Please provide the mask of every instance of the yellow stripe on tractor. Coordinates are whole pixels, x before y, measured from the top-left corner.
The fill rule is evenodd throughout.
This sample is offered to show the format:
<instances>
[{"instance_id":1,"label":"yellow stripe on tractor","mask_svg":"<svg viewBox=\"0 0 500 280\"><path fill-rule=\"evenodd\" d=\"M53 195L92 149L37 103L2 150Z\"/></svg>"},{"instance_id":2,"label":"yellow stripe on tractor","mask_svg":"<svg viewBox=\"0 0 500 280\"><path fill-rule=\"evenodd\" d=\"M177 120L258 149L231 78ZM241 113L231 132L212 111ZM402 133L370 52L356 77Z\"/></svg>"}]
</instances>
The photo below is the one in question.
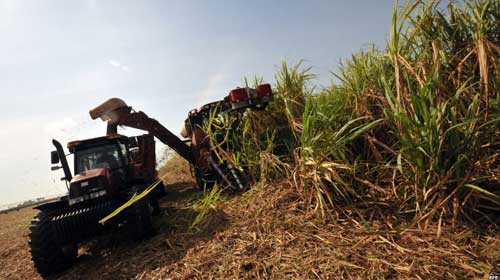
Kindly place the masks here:
<instances>
[{"instance_id":1,"label":"yellow stripe on tractor","mask_svg":"<svg viewBox=\"0 0 500 280\"><path fill-rule=\"evenodd\" d=\"M129 207L146 196L158 186L161 181L162 180L158 179L144 190L143 192L139 194L135 194L131 199L119 207L111 213L99 221L100 224L103 224L120 213L125 209Z\"/></svg>"}]
</instances>

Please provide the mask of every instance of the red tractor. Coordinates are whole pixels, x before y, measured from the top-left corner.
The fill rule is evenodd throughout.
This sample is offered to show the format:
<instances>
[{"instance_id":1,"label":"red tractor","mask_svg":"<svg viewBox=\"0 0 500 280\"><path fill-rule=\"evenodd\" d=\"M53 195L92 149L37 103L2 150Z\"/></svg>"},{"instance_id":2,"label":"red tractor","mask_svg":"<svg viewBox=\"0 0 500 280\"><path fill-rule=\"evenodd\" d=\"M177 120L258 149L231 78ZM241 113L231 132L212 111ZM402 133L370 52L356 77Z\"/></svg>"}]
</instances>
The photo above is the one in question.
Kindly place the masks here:
<instances>
[{"instance_id":1,"label":"red tractor","mask_svg":"<svg viewBox=\"0 0 500 280\"><path fill-rule=\"evenodd\" d=\"M30 228L29 241L33 261L36 269L43 276L62 271L76 260L79 242L93 237L111 227L124 226L132 239L140 239L152 233L152 216L160 211L157 199L164 194L164 186L160 183L158 187L144 198L134 203L104 225L98 222L103 218L157 181L155 146L155 137L170 147L189 162L194 170L200 186L210 186L217 182L226 185L236 190L245 188L241 175L229 163L215 162L203 127L204 121L209 115L224 112L241 112L248 109L264 109L272 97L271 85L265 84L254 89L248 88L239 88L231 91L224 100L208 104L197 110L191 111L181 134L186 140L181 140L158 122L142 112L136 112L120 99L112 98L90 111L92 119L101 118L108 123L106 136L67 143L67 148L73 156L73 174L70 170L63 147L58 141L52 140L56 150L51 153L51 162L61 166L53 166L52 170L63 169L64 173L62 180L66 181L69 193L56 201L34 207L40 211L33 220ZM117 126L127 126L146 131L144 135L129 137L117 133Z\"/></svg>"}]
</instances>

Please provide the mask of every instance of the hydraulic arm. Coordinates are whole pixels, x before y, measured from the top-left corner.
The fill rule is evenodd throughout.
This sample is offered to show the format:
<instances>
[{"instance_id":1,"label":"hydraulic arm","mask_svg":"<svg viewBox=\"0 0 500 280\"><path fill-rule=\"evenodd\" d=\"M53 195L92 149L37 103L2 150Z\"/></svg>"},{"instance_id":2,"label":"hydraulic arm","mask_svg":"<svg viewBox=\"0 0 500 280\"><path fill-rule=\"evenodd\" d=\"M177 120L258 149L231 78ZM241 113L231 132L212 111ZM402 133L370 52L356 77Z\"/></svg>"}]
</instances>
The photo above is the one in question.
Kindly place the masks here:
<instances>
[{"instance_id":1,"label":"hydraulic arm","mask_svg":"<svg viewBox=\"0 0 500 280\"><path fill-rule=\"evenodd\" d=\"M132 108L126 105L126 103L120 99L116 98L112 98L90 111L92 119L100 118L108 122L107 127L107 134L117 134L117 125L126 126L146 131L148 132L170 147L189 162L195 164L191 150L192 149L170 131L153 118L151 118L141 111L137 112L132 112Z\"/></svg>"}]
</instances>

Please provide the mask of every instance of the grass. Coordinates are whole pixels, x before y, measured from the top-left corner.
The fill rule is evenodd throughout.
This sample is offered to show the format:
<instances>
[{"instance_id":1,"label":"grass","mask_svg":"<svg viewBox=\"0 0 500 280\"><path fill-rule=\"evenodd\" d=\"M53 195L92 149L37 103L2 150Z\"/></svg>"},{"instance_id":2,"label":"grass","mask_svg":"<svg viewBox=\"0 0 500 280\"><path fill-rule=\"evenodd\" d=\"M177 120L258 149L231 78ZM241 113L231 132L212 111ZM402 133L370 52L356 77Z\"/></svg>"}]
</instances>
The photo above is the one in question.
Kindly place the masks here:
<instances>
[{"instance_id":1,"label":"grass","mask_svg":"<svg viewBox=\"0 0 500 280\"><path fill-rule=\"evenodd\" d=\"M218 204L220 188L205 196L198 217L203 217L205 209L221 209L231 218L231 227L187 254L189 261L180 269L174 271L162 268L156 277L174 272L175 277L211 278L332 279L482 279L499 272L498 240L500 200L500 95L498 91L500 84L500 2L481 0L460 4L431 1L411 1L399 6L395 3L390 35L385 49L371 48L357 53L341 63L335 76L339 82L324 89L314 87L314 75L300 63L292 66L283 63L275 77L274 99L264 112L249 112L236 116L223 114L212 116L205 126L218 160L226 160L248 173L255 187L243 196L230 198L228 203ZM259 84L263 79L256 78L252 83Z\"/></svg>"},{"instance_id":2,"label":"grass","mask_svg":"<svg viewBox=\"0 0 500 280\"><path fill-rule=\"evenodd\" d=\"M462 226L444 231L439 239L431 232L437 229L437 224L429 225L429 231L409 230L401 235L396 221L390 219L374 221L369 229L352 218L343 218L334 223L321 223L312 216L308 216L308 205L286 181L279 181L260 188L255 188L243 195L230 198L227 203L216 206L230 219L229 226L209 240L194 246L177 265L165 265L156 270L146 273L148 278L197 279L485 279L489 275L498 271L499 239L493 232L480 236L470 228Z\"/></svg>"},{"instance_id":3,"label":"grass","mask_svg":"<svg viewBox=\"0 0 500 280\"><path fill-rule=\"evenodd\" d=\"M190 227L190 229L196 228L199 224L203 222L204 218L208 211L215 208L222 200L221 196L223 189L216 184L209 190L205 189L203 198L199 200L194 202L192 206L193 210L197 212L197 216L193 221Z\"/></svg>"},{"instance_id":4,"label":"grass","mask_svg":"<svg viewBox=\"0 0 500 280\"><path fill-rule=\"evenodd\" d=\"M265 112L247 112L237 127L233 124L238 120L225 115L213 117L219 120L216 131L224 131L224 145L211 133L213 147L219 156L249 170L253 181L288 178L297 192L310 207L310 211L321 217L332 215L337 217L350 213L345 209L354 209L361 220L383 218L386 210L401 218L409 218L412 222L409 227L427 228L430 223L437 223L440 229L447 226L455 227L459 222L498 227L500 204L500 96L498 89L500 82L500 3L496 1L478 0L459 4L434 1L410 1L400 6L395 2L389 38L385 49L379 50L373 48L359 52L341 63L335 75L340 82L318 91L313 84L315 76L300 63L291 67L284 63L276 75L274 100ZM380 209L380 215L368 214L370 209Z\"/></svg>"}]
</instances>

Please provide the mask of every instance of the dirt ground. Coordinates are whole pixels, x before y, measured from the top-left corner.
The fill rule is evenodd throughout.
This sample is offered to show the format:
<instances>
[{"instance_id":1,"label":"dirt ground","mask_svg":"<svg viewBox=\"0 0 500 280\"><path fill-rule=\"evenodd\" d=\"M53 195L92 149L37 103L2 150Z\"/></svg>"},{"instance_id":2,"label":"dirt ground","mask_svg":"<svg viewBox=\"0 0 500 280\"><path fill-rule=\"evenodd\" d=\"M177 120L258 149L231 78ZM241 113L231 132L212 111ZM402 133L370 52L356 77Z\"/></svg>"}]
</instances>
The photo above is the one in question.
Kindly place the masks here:
<instances>
[{"instance_id":1,"label":"dirt ground","mask_svg":"<svg viewBox=\"0 0 500 280\"><path fill-rule=\"evenodd\" d=\"M154 220L157 233L152 238L136 243L128 241L118 230L80 245L78 261L67 271L50 279L487 279L490 274L499 273L500 257L500 238L497 231L475 232L465 226L451 231L444 229L438 239L433 228L422 231L415 229L402 234L397 222L386 224L374 222L368 226L348 218L340 218L333 222L324 223L308 215L296 194L285 183L258 187L242 195L234 196L224 196L217 206L209 210L203 223L194 229L190 228L197 214L191 205L203 196L185 170L179 170L167 182L167 195L160 204L166 213ZM0 215L0 279L41 279L34 269L29 252L27 239L29 223L36 211L28 208Z\"/></svg>"},{"instance_id":2,"label":"dirt ground","mask_svg":"<svg viewBox=\"0 0 500 280\"><path fill-rule=\"evenodd\" d=\"M2 268L0 271L0 279L37 279L38 275L34 270L28 246L27 237L29 230L30 219L35 215L36 211L30 208L25 208L20 210L7 213L0 214L0 267Z\"/></svg>"},{"instance_id":3,"label":"dirt ground","mask_svg":"<svg viewBox=\"0 0 500 280\"><path fill-rule=\"evenodd\" d=\"M109 233L94 240L86 242L80 245L78 261L69 271L52 277L54 279L123 279L138 278L157 267L181 260L187 250L195 244L212 237L215 232L222 229L226 222L223 215L209 227L205 228L203 232L188 229L197 214L187 206L194 199L202 196L193 183L188 181L169 185L166 198L160 204L166 213L154 220L158 233L150 239L135 243L125 239L119 230ZM29 225L32 218L38 211L30 208L26 208L0 215L0 275L0 279L41 279L32 264L28 244Z\"/></svg>"}]
</instances>

